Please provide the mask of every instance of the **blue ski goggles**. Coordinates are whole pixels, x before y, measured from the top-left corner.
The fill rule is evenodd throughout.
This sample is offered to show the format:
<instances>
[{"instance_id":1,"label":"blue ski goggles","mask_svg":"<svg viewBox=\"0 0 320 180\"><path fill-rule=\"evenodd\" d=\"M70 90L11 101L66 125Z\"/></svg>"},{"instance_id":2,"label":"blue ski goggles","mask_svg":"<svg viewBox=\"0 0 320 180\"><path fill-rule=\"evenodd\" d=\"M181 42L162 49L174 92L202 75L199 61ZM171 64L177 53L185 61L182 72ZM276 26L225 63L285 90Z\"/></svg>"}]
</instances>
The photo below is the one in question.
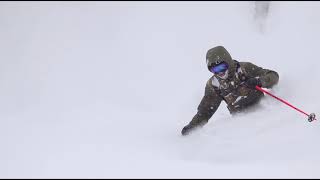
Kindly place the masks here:
<instances>
[{"instance_id":1,"label":"blue ski goggles","mask_svg":"<svg viewBox=\"0 0 320 180\"><path fill-rule=\"evenodd\" d=\"M223 62L219 64L211 67L208 69L213 73L218 74L224 72L228 69L228 64L225 62Z\"/></svg>"}]
</instances>

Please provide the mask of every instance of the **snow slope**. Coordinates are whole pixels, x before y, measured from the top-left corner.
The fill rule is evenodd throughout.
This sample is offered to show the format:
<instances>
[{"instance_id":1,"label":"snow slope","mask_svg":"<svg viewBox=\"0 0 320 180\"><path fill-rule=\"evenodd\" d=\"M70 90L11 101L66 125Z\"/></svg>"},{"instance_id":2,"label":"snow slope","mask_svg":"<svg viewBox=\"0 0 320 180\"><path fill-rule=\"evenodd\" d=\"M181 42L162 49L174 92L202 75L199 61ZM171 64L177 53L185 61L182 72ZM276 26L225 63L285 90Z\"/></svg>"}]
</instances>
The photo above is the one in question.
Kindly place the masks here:
<instances>
[{"instance_id":1,"label":"snow slope","mask_svg":"<svg viewBox=\"0 0 320 180\"><path fill-rule=\"evenodd\" d=\"M0 178L320 178L319 138L320 134L319 122L309 123L303 115L269 97L265 98L255 111L232 118L223 103L205 127L187 137L182 137L179 132L192 118L203 95L205 83L211 75L206 69L205 56L208 49L218 45L224 45L235 59L252 62L263 67L275 70L280 74L280 83L270 91L306 111L319 114L319 81L318 69L320 62L317 58L320 39L319 2L271 2L269 13L265 18L255 18L254 2L0 2L0 9L0 168Z\"/></svg>"}]
</instances>

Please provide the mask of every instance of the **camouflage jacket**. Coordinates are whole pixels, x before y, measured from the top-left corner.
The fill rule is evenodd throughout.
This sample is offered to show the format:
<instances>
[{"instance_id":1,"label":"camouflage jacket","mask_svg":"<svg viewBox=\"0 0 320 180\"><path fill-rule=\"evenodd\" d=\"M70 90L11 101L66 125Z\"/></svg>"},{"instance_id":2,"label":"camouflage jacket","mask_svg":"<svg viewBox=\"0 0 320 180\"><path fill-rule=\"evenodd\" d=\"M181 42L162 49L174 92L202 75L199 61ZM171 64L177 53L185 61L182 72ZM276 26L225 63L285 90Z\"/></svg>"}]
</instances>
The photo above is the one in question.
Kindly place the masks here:
<instances>
[{"instance_id":1,"label":"camouflage jacket","mask_svg":"<svg viewBox=\"0 0 320 180\"><path fill-rule=\"evenodd\" d=\"M202 125L206 124L218 108L223 100L225 101L229 110L231 114L235 112L238 112L255 103L260 100L263 95L263 93L255 89L248 88L244 83L247 79L252 78L259 78L263 88L270 88L274 85L278 83L279 77L278 73L272 70L264 69L249 62L240 62L233 60L237 65L233 75L224 80L219 78L214 75L207 81L205 89L205 93L198 107L198 111L190 123L192 125Z\"/></svg>"}]
</instances>

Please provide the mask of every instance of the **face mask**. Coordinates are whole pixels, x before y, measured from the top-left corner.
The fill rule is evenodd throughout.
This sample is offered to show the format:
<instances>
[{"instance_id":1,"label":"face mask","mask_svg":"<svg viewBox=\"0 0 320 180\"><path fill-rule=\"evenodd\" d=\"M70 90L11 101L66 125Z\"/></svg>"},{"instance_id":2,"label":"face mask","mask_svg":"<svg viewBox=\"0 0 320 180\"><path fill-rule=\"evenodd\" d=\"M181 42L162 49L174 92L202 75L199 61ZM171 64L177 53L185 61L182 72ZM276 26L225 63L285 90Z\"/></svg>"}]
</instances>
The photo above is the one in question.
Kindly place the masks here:
<instances>
[{"instance_id":1,"label":"face mask","mask_svg":"<svg viewBox=\"0 0 320 180\"><path fill-rule=\"evenodd\" d=\"M222 79L227 79L228 77L228 70L225 70L227 71L216 74L215 75Z\"/></svg>"}]
</instances>

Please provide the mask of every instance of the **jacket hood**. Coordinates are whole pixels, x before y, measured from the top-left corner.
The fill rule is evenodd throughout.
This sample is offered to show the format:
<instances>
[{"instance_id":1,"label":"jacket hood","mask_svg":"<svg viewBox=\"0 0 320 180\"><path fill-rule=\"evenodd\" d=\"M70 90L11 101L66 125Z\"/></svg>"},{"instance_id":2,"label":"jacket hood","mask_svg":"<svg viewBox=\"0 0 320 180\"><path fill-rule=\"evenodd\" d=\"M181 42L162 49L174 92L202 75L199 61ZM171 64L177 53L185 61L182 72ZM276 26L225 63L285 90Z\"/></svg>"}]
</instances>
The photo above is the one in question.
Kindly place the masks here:
<instances>
[{"instance_id":1,"label":"jacket hood","mask_svg":"<svg viewBox=\"0 0 320 180\"><path fill-rule=\"evenodd\" d=\"M223 61L227 63L229 67L229 73L233 74L236 68L236 63L232 58L229 52L222 46L217 46L213 48L212 48L207 51L206 57L206 61L208 69L210 70L210 67L216 64L218 64Z\"/></svg>"}]
</instances>

